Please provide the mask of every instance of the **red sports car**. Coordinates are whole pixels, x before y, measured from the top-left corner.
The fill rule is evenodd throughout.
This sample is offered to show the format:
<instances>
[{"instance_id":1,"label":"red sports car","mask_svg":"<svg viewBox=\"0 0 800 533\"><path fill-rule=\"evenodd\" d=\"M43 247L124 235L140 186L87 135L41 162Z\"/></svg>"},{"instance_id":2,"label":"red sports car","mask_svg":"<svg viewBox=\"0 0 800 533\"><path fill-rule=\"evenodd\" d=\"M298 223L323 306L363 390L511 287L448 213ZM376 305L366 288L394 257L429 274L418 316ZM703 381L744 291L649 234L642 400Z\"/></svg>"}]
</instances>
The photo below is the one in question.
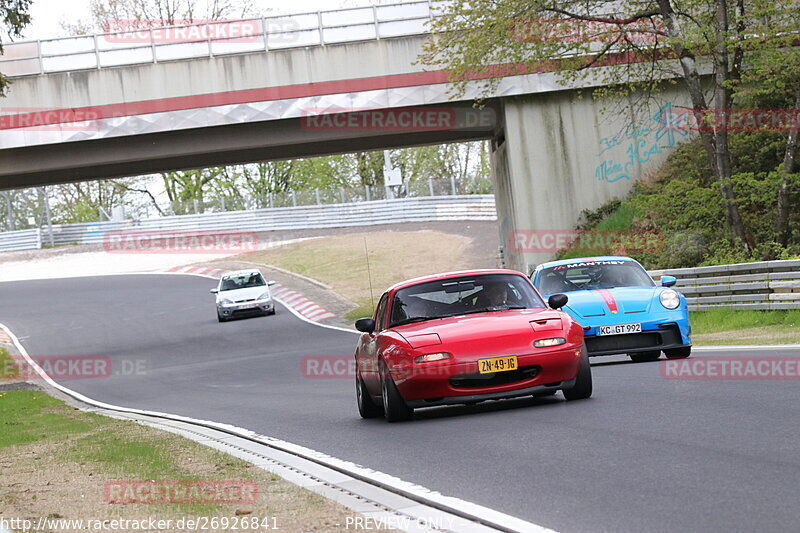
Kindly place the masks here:
<instances>
[{"instance_id":1,"label":"red sports car","mask_svg":"<svg viewBox=\"0 0 800 533\"><path fill-rule=\"evenodd\" d=\"M567 400L587 398L592 394L592 377L581 326L560 309L568 302L564 294L551 295L548 306L526 276L513 270L476 270L435 275L402 282L388 289L381 297L373 317L358 320L355 327L362 332L355 354L357 364L356 385L359 412L364 419L384 415L389 422L411 419L415 408L453 404L474 404L482 401L530 395L547 396L561 390Z\"/></svg>"}]
</instances>

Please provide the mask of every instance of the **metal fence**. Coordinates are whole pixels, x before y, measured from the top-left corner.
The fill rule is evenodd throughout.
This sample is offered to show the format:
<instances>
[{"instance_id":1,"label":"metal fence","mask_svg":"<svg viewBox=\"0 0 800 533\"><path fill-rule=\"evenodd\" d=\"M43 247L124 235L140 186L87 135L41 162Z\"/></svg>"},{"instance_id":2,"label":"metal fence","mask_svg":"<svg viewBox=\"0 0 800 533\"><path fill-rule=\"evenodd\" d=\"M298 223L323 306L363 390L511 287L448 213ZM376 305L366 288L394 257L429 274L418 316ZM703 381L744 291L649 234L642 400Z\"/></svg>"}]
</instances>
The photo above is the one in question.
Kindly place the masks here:
<instances>
[{"instance_id":1,"label":"metal fence","mask_svg":"<svg viewBox=\"0 0 800 533\"><path fill-rule=\"evenodd\" d=\"M103 243L106 233L123 231L154 232L154 238L161 237L155 232L184 231L265 231L364 226L413 222L460 220L496 220L494 195L466 195L462 196L413 198L329 205L307 206L173 216L141 220L55 225L52 229L52 240L55 245ZM29 241L28 248L41 248L41 238L50 241L49 231L44 228L26 231L42 235L35 241ZM10 233L0 233L0 250L23 249L18 247L6 248L2 237Z\"/></svg>"},{"instance_id":2,"label":"metal fence","mask_svg":"<svg viewBox=\"0 0 800 533\"><path fill-rule=\"evenodd\" d=\"M679 279L676 288L686 296L690 310L708 310L721 308L763 310L800 309L800 260L783 260L702 267L651 271L650 273L656 280L662 275L674 276Z\"/></svg>"},{"instance_id":3,"label":"metal fence","mask_svg":"<svg viewBox=\"0 0 800 533\"><path fill-rule=\"evenodd\" d=\"M465 178L441 179L419 179L406 184L398 191L395 186L387 198L387 186L342 187L329 189L309 189L297 191L288 191L257 196L220 196L203 201L176 201L170 203L171 214L198 214L211 212L234 211L249 209L326 205L392 199L483 194L491 194L492 190L491 178L487 176L470 176Z\"/></svg>"},{"instance_id":4,"label":"metal fence","mask_svg":"<svg viewBox=\"0 0 800 533\"><path fill-rule=\"evenodd\" d=\"M17 231L5 232L0 233L0 250L9 251L36 249L41 248L42 244L41 235L41 231L38 227L33 229L29 229Z\"/></svg>"},{"instance_id":5,"label":"metal fence","mask_svg":"<svg viewBox=\"0 0 800 533\"><path fill-rule=\"evenodd\" d=\"M101 34L3 44L4 54L0 62L0 72L9 77L88 69L94 69L195 58L267 51L271 50L334 44L422 34L427 33L426 24L440 6L446 2L439 0L421 0L412 2L332 10L239 20L205 21L199 24L159 27L144 27L145 21L116 21L112 31Z\"/></svg>"}]
</instances>

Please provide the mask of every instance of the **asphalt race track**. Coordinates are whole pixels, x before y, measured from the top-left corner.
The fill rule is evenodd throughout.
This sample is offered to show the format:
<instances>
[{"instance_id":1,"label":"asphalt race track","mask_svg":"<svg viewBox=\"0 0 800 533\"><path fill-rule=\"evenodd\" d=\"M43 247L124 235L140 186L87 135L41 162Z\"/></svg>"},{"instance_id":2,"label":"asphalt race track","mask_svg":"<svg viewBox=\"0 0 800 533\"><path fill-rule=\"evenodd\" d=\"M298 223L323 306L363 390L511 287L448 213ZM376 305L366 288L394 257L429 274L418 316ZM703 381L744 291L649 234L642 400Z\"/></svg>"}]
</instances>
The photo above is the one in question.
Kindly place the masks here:
<instances>
[{"instance_id":1,"label":"asphalt race track","mask_svg":"<svg viewBox=\"0 0 800 533\"><path fill-rule=\"evenodd\" d=\"M797 381L663 380L659 363L632 364L622 357L594 360L595 395L591 400L568 403L561 398L525 399L421 411L414 422L390 425L380 420L359 419L351 379L311 379L303 376L300 363L303 356L352 355L357 336L305 323L280 306L276 316L217 323L209 279L187 276L135 275L0 283L0 318L21 340L31 356L108 356L118 376L60 381L65 385L99 401L233 424L362 464L445 493L473 501L563 532L720 531L796 531L800 520L800 388ZM798 355L796 350L697 352L696 356Z\"/></svg>"}]
</instances>

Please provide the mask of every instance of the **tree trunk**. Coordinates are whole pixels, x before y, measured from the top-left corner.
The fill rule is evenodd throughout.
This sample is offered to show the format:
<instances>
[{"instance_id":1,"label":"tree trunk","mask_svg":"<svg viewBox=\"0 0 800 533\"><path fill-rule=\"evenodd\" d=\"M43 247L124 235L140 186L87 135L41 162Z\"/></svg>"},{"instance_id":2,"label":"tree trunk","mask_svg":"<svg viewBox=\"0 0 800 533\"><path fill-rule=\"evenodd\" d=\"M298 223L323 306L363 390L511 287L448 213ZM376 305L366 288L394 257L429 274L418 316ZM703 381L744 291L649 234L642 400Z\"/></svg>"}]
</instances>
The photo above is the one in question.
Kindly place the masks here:
<instances>
[{"instance_id":1,"label":"tree trunk","mask_svg":"<svg viewBox=\"0 0 800 533\"><path fill-rule=\"evenodd\" d=\"M789 175L796 171L797 161L798 139L798 125L796 121L790 131L788 138L783 164L782 172L783 176L778 192L777 205L778 216L777 221L777 227L778 241L781 245L786 246L790 237L789 222L789 196L790 188ZM800 92L798 92L795 104L795 113L800 107Z\"/></svg>"},{"instance_id":2,"label":"tree trunk","mask_svg":"<svg viewBox=\"0 0 800 533\"><path fill-rule=\"evenodd\" d=\"M730 183L731 167L726 126L722 130L710 132L701 127L700 132L701 141L705 149L715 178L719 183L726 210L726 217L734 239L747 250L751 249L736 201L735 193ZM693 113L698 125L702 126L709 110L702 88L700 76L694 56L682 46L682 42L684 38L679 19L674 11L671 0L657 0L665 22L669 36L675 40L674 48L677 53L693 108ZM727 0L715 0L716 8L716 26L717 40L714 57L715 65L715 106L724 110L729 103L729 91L727 84L729 74L727 52L725 37L727 33Z\"/></svg>"}]
</instances>

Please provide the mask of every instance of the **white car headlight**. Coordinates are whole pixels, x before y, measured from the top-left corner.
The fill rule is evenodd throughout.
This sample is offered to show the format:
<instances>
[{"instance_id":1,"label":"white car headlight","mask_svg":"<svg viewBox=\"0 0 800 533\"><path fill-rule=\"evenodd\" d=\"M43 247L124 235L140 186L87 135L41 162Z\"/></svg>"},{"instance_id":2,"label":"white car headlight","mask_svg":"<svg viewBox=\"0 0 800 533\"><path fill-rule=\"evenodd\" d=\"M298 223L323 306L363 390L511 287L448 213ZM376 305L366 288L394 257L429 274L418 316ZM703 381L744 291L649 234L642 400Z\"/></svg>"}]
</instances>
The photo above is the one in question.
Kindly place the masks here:
<instances>
[{"instance_id":1,"label":"white car headlight","mask_svg":"<svg viewBox=\"0 0 800 533\"><path fill-rule=\"evenodd\" d=\"M233 301L229 299L225 298L223 298L219 300L219 304L222 305L229 305L233 304Z\"/></svg>"},{"instance_id":2,"label":"white car headlight","mask_svg":"<svg viewBox=\"0 0 800 533\"><path fill-rule=\"evenodd\" d=\"M270 300L271 298L270 294L267 292L265 292L258 297L258 300Z\"/></svg>"},{"instance_id":3,"label":"white car headlight","mask_svg":"<svg viewBox=\"0 0 800 533\"><path fill-rule=\"evenodd\" d=\"M680 298L677 292L673 290L666 290L660 293L660 301L663 306L668 309L672 310L677 308L680 304Z\"/></svg>"}]
</instances>

